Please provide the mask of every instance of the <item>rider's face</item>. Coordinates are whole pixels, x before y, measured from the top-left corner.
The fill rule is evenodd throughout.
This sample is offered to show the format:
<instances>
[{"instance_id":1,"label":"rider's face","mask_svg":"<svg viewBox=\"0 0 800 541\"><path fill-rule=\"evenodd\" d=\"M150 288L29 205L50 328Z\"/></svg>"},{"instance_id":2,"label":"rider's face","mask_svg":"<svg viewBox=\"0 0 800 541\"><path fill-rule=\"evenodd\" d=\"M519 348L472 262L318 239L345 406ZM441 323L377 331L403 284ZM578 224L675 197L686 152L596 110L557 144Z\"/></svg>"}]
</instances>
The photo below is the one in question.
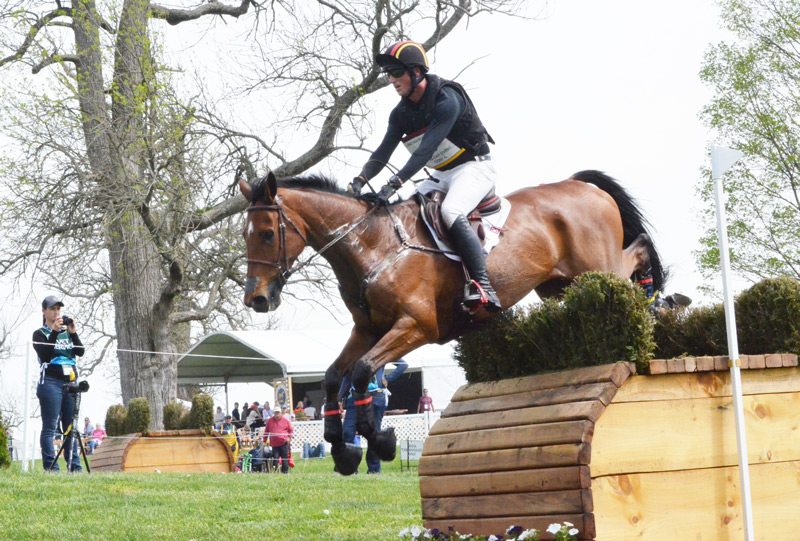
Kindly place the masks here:
<instances>
[{"instance_id":1,"label":"rider's face","mask_svg":"<svg viewBox=\"0 0 800 541\"><path fill-rule=\"evenodd\" d=\"M401 97L408 97L411 92L411 79L410 75L408 71L404 71L403 75L398 78L393 77L390 73L389 77L389 81L394 87L397 93Z\"/></svg>"}]
</instances>

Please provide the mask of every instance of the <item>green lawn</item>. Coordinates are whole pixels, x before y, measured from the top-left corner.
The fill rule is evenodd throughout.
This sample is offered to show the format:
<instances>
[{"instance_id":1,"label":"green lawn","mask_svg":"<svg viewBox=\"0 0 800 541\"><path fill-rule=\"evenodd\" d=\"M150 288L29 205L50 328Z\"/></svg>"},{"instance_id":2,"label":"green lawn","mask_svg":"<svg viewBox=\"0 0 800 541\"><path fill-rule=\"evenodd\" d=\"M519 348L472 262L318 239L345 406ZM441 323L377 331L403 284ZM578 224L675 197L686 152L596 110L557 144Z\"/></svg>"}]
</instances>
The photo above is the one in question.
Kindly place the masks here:
<instances>
[{"instance_id":1,"label":"green lawn","mask_svg":"<svg viewBox=\"0 0 800 541\"><path fill-rule=\"evenodd\" d=\"M315 539L348 540L397 539L399 530L421 522L419 483L416 470L400 472L399 458L383 465L384 472L379 475L366 475L363 461L360 475L344 477L334 473L332 459L299 460L289 474L180 474L94 473L65 474L45 474L38 463L33 473L22 473L17 462L10 469L0 470L0 539L168 539L172 540L211 539L233 541Z\"/></svg>"}]
</instances>

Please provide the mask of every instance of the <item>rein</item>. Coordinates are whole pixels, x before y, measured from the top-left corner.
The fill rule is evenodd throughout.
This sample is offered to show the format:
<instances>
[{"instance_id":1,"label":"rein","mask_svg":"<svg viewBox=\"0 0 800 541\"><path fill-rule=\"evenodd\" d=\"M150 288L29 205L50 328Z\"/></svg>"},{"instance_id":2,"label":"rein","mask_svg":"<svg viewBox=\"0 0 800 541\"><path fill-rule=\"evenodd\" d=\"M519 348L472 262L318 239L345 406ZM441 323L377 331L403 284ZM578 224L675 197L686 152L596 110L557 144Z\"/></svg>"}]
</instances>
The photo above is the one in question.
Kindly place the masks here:
<instances>
[{"instance_id":1,"label":"rein","mask_svg":"<svg viewBox=\"0 0 800 541\"><path fill-rule=\"evenodd\" d=\"M245 262L266 265L281 270L279 281L281 286L285 285L291 275L310 263L313 259L322 254L346 236L372 214L378 207L374 206L362 216L305 261L289 269L288 257L286 246L285 222L289 223L307 246L309 242L296 225L285 213L281 204L276 197L276 205L254 205L247 208L247 212L266 211L277 211L279 224L279 240L280 244L278 256L276 262L248 258Z\"/></svg>"}]
</instances>

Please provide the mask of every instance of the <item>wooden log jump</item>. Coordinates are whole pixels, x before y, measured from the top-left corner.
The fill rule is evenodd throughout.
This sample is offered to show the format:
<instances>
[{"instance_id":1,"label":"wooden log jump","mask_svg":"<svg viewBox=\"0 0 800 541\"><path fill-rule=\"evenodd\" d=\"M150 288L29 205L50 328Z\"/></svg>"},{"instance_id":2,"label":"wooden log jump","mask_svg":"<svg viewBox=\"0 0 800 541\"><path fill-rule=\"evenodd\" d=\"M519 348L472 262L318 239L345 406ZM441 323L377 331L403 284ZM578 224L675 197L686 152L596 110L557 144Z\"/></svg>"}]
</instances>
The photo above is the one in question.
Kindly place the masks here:
<instances>
[{"instance_id":1,"label":"wooden log jump","mask_svg":"<svg viewBox=\"0 0 800 541\"><path fill-rule=\"evenodd\" d=\"M478 535L501 534L511 525L540 529L542 539L553 538L545 530L550 523L569 521L580 530L579 539L739 539L743 531L731 389L727 363L710 357L651 361L651 375L637 375L633 364L624 363L462 386L425 441L419 467L424 527ZM800 413L800 375L796 355L744 356L742 376L755 529L761 539L791 539L800 528Z\"/></svg>"}]
</instances>

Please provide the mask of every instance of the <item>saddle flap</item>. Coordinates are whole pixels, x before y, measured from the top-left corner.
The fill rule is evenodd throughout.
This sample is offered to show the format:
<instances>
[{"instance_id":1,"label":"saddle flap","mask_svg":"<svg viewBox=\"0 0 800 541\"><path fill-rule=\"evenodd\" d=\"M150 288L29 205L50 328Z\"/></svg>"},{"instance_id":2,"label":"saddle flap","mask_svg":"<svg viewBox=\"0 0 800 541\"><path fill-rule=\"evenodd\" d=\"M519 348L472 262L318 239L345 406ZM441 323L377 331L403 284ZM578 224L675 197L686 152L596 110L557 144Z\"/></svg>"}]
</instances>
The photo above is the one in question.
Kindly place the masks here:
<instances>
[{"instance_id":1,"label":"saddle flap","mask_svg":"<svg viewBox=\"0 0 800 541\"><path fill-rule=\"evenodd\" d=\"M432 226L437 236L448 244L452 244L450 238L448 229L443 219L441 212L441 205L447 193L437 190L433 190L421 196L421 211L424 215L425 220ZM485 234L481 218L482 215L490 214L499 210L501 205L501 199L496 195L493 188L482 201L476 209L469 213L468 217L468 221L480 240L483 246L485 239ZM480 207L485 207L492 210L487 213Z\"/></svg>"}]
</instances>

